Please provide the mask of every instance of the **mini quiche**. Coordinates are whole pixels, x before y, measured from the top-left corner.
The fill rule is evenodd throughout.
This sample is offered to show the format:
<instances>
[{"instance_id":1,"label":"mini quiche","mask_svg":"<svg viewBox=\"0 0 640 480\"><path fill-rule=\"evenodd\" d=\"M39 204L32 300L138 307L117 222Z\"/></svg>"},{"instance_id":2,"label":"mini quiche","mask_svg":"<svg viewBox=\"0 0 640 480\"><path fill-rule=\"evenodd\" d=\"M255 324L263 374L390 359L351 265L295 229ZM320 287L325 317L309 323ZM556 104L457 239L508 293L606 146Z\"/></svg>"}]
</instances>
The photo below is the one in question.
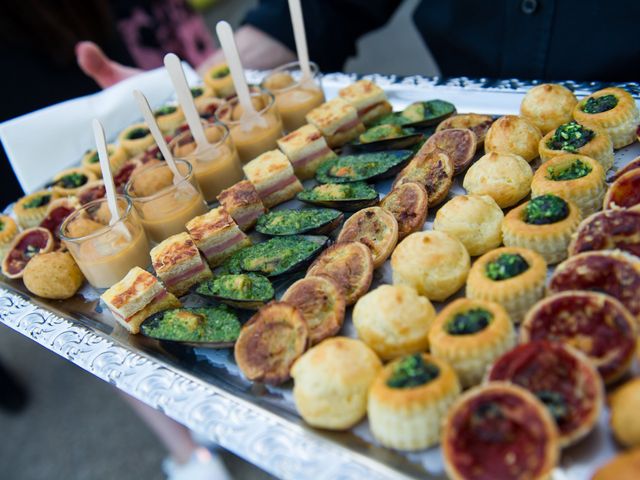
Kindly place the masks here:
<instances>
[{"instance_id":1,"label":"mini quiche","mask_svg":"<svg viewBox=\"0 0 640 480\"><path fill-rule=\"evenodd\" d=\"M584 354L561 343L545 341L532 341L518 346L495 361L488 374L488 380L509 382L524 388L532 393L546 406L558 426L560 446L565 447L575 444L593 430L601 414L604 401L604 388L602 380L597 371Z\"/></svg>"},{"instance_id":2,"label":"mini quiche","mask_svg":"<svg viewBox=\"0 0 640 480\"><path fill-rule=\"evenodd\" d=\"M451 480L513 480L532 479L540 480L549 478L559 458L558 432L553 419L544 405L532 394L521 387L505 382L492 382L466 392L452 406L444 422L442 438L442 449L446 472Z\"/></svg>"},{"instance_id":3,"label":"mini quiche","mask_svg":"<svg viewBox=\"0 0 640 480\"><path fill-rule=\"evenodd\" d=\"M614 148L618 149L629 145L636 140L636 130L640 121L640 115L634 99L627 91L621 88L612 87L600 90L581 100L574 108L573 115L576 121L590 123L600 128L610 136Z\"/></svg>"},{"instance_id":4,"label":"mini quiche","mask_svg":"<svg viewBox=\"0 0 640 480\"><path fill-rule=\"evenodd\" d=\"M237 365L248 380L276 385L286 382L290 377L290 370L293 363L307 349L309 334L307 324L301 312L294 306L287 303L274 301L264 306L243 326L234 348L234 354Z\"/></svg>"},{"instance_id":5,"label":"mini quiche","mask_svg":"<svg viewBox=\"0 0 640 480\"><path fill-rule=\"evenodd\" d=\"M374 266L371 250L364 243L354 241L335 243L325 250L311 265L307 271L306 277L315 276L328 277L338 285L345 297L347 307L355 304L357 300L367 292L372 282Z\"/></svg>"},{"instance_id":6,"label":"mini quiche","mask_svg":"<svg viewBox=\"0 0 640 480\"><path fill-rule=\"evenodd\" d=\"M471 163L474 157L477 146L477 138L475 134L472 130L465 128L450 128L437 132L427 139L424 148L439 149L445 152L451 160L454 166L454 176L462 173Z\"/></svg>"},{"instance_id":7,"label":"mini quiche","mask_svg":"<svg viewBox=\"0 0 640 480\"><path fill-rule=\"evenodd\" d=\"M107 147L110 165L112 172L118 171L127 160L127 155L123 147L112 144L108 144ZM102 177L101 167L96 149L85 152L81 160L81 166L95 174L98 178Z\"/></svg>"},{"instance_id":8,"label":"mini quiche","mask_svg":"<svg viewBox=\"0 0 640 480\"><path fill-rule=\"evenodd\" d=\"M604 199L603 209L626 208L640 210L640 169L634 169L618 177L609 187Z\"/></svg>"},{"instance_id":9,"label":"mini quiche","mask_svg":"<svg viewBox=\"0 0 640 480\"><path fill-rule=\"evenodd\" d=\"M607 294L617 299L640 321L640 272L640 258L619 250L603 251L584 252L573 256L561 263L555 270L549 281L548 288L548 293L552 294L570 290L576 290L595 291Z\"/></svg>"},{"instance_id":10,"label":"mini quiche","mask_svg":"<svg viewBox=\"0 0 640 480\"><path fill-rule=\"evenodd\" d=\"M415 182L408 182L397 186L382 199L380 206L385 210L392 214L398 223L398 240L401 240L411 233L422 230L425 222L428 211L428 195L426 190L423 185Z\"/></svg>"},{"instance_id":11,"label":"mini quiche","mask_svg":"<svg viewBox=\"0 0 640 480\"><path fill-rule=\"evenodd\" d=\"M456 372L463 388L467 388L480 383L487 369L495 359L514 346L516 342L516 334L512 323L505 309L497 303L480 300L474 300L466 298L460 298L447 305L438 315L429 332L429 341L431 353L434 357L442 359L449 363Z\"/></svg>"},{"instance_id":12,"label":"mini quiche","mask_svg":"<svg viewBox=\"0 0 640 480\"><path fill-rule=\"evenodd\" d=\"M481 257L473 264L468 277L466 292L468 298L497 302L506 309L513 323L520 323L526 312L533 304L543 297L547 270L547 266L543 257L534 251L525 248L515 247L502 247L489 252Z\"/></svg>"},{"instance_id":13,"label":"mini quiche","mask_svg":"<svg viewBox=\"0 0 640 480\"><path fill-rule=\"evenodd\" d=\"M573 110L578 101L576 97L570 89L558 84L541 84L532 88L527 92L522 101L520 107L520 115L528 120L538 128L543 135L563 124L569 122L573 119Z\"/></svg>"},{"instance_id":14,"label":"mini quiche","mask_svg":"<svg viewBox=\"0 0 640 480\"><path fill-rule=\"evenodd\" d=\"M553 194L543 194L513 209L507 214L502 223L502 236L505 247L523 247L539 253L545 260L548 265L553 265L565 259L572 234L576 231L582 218L580 210L575 203Z\"/></svg>"},{"instance_id":15,"label":"mini quiche","mask_svg":"<svg viewBox=\"0 0 640 480\"><path fill-rule=\"evenodd\" d=\"M308 326L310 345L314 345L329 337L336 335L344 323L346 304L345 297L340 288L334 281L327 277L309 276L293 283L284 293L281 300L295 306L302 314Z\"/></svg>"},{"instance_id":16,"label":"mini quiche","mask_svg":"<svg viewBox=\"0 0 640 480\"><path fill-rule=\"evenodd\" d=\"M539 147L540 156L543 162L547 162L553 158L568 153L583 155L594 159L601 165L605 172L613 166L614 159L613 146L611 139L607 133L599 128L590 123L586 124L581 122L572 121L563 124L548 133L540 140Z\"/></svg>"},{"instance_id":17,"label":"mini quiche","mask_svg":"<svg viewBox=\"0 0 640 480\"><path fill-rule=\"evenodd\" d=\"M430 146L423 145L406 167L398 174L393 184L394 188L404 183L411 182L416 182L422 184L425 188L427 192L429 206L434 206L444 201L447 196L452 185L454 170L454 165L452 160L444 151L437 149L435 150Z\"/></svg>"},{"instance_id":18,"label":"mini quiche","mask_svg":"<svg viewBox=\"0 0 640 480\"><path fill-rule=\"evenodd\" d=\"M367 409L370 428L375 438L386 447L401 450L421 450L437 444L440 439L440 426L442 419L452 404L460 394L460 384L452 367L444 361L426 354L417 353L409 356L402 357L388 364L379 372L370 389Z\"/></svg>"},{"instance_id":19,"label":"mini quiche","mask_svg":"<svg viewBox=\"0 0 640 480\"><path fill-rule=\"evenodd\" d=\"M587 216L601 209L606 189L605 176L605 171L598 162L591 158L583 155L571 154L562 154L544 163L534 174L531 186L532 197L548 194L553 194L575 203L578 207L583 217Z\"/></svg>"},{"instance_id":20,"label":"mini quiche","mask_svg":"<svg viewBox=\"0 0 640 480\"><path fill-rule=\"evenodd\" d=\"M392 214L380 207L371 207L358 211L344 223L336 242L346 242L357 241L366 245L371 251L374 268L379 268L387 259L391 254L396 246L398 239L398 223Z\"/></svg>"},{"instance_id":21,"label":"mini quiche","mask_svg":"<svg viewBox=\"0 0 640 480\"><path fill-rule=\"evenodd\" d=\"M486 135L494 120L490 115L487 115L472 113L454 115L442 121L438 126L436 130L438 132L443 130L455 128L460 129L469 129L476 135L477 147L481 147L484 143Z\"/></svg>"},{"instance_id":22,"label":"mini quiche","mask_svg":"<svg viewBox=\"0 0 640 480\"><path fill-rule=\"evenodd\" d=\"M18 228L16 222L10 217L6 215L0 215L0 257L3 257L9 247L11 243L18 233Z\"/></svg>"},{"instance_id":23,"label":"mini quiche","mask_svg":"<svg viewBox=\"0 0 640 480\"><path fill-rule=\"evenodd\" d=\"M23 228L31 228L37 226L46 215L48 207L52 200L59 198L59 193L49 190L41 190L25 196L17 201L13 208L14 213L16 216L18 224Z\"/></svg>"},{"instance_id":24,"label":"mini quiche","mask_svg":"<svg viewBox=\"0 0 640 480\"><path fill-rule=\"evenodd\" d=\"M521 343L538 340L546 340L563 343L581 350L597 368L606 384L610 384L617 380L628 371L632 363L636 347L637 327L633 316L616 298L601 293L582 291L567 291L550 296L536 304L527 314L520 332Z\"/></svg>"},{"instance_id":25,"label":"mini quiche","mask_svg":"<svg viewBox=\"0 0 640 480\"><path fill-rule=\"evenodd\" d=\"M592 215L581 222L569 246L569 256L582 252L597 250L619 249L640 257L640 211L618 209L599 212Z\"/></svg>"},{"instance_id":26,"label":"mini quiche","mask_svg":"<svg viewBox=\"0 0 640 480\"><path fill-rule=\"evenodd\" d=\"M146 149L154 144L153 138L146 124L142 123L138 123L125 128L118 136L118 141L120 145L125 151L130 158L143 153Z\"/></svg>"},{"instance_id":27,"label":"mini quiche","mask_svg":"<svg viewBox=\"0 0 640 480\"><path fill-rule=\"evenodd\" d=\"M13 279L22 278L26 265L38 254L43 253L47 253L53 250L55 243L54 237L49 230L39 227L33 227L25 230L19 233L14 239L8 249L2 262L2 273L7 277Z\"/></svg>"},{"instance_id":28,"label":"mini quiche","mask_svg":"<svg viewBox=\"0 0 640 480\"><path fill-rule=\"evenodd\" d=\"M487 133L484 144L485 149L485 153L494 152L509 153L521 157L528 162L530 162L539 156L538 147L540 141L542 137L540 130L526 118L513 115L506 115L498 119L492 124Z\"/></svg>"},{"instance_id":29,"label":"mini quiche","mask_svg":"<svg viewBox=\"0 0 640 480\"><path fill-rule=\"evenodd\" d=\"M61 196L68 196L75 195L84 186L90 182L97 180L98 178L94 172L84 168L71 168L58 173L53 179L51 185L54 192Z\"/></svg>"}]
</instances>

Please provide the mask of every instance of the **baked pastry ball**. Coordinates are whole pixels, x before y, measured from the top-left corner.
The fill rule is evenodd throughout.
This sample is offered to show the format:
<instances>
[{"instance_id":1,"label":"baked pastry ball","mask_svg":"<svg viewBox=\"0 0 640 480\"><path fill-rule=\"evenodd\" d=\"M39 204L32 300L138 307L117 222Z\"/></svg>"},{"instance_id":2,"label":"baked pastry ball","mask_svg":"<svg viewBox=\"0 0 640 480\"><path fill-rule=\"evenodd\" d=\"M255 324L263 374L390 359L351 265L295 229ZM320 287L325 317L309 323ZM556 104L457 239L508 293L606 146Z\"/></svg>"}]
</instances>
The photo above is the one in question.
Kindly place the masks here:
<instances>
[{"instance_id":1,"label":"baked pastry ball","mask_svg":"<svg viewBox=\"0 0 640 480\"><path fill-rule=\"evenodd\" d=\"M516 334L512 323L505 309L499 304L487 301L464 298L460 298L447 305L438 315L429 333L429 341L431 352L434 357L443 359L454 368L463 388L467 388L480 383L488 367L499 357L514 346L516 342Z\"/></svg>"},{"instance_id":2,"label":"baked pastry ball","mask_svg":"<svg viewBox=\"0 0 640 480\"><path fill-rule=\"evenodd\" d=\"M527 92L522 101L520 107L520 115L525 118L538 128L543 135L563 124L569 122L573 119L573 111L578 101L576 97L570 89L558 84L541 84L532 88Z\"/></svg>"},{"instance_id":3,"label":"baked pastry ball","mask_svg":"<svg viewBox=\"0 0 640 480\"><path fill-rule=\"evenodd\" d=\"M435 310L428 299L419 295L413 288L405 285L382 285L359 299L353 310L353 322L359 338L375 351L380 358L386 361L405 355L416 353L428 350L428 334L436 314Z\"/></svg>"},{"instance_id":4,"label":"baked pastry ball","mask_svg":"<svg viewBox=\"0 0 640 480\"><path fill-rule=\"evenodd\" d=\"M580 210L575 203L553 194L543 194L511 210L506 216L502 224L502 234L504 245L508 247L523 247L534 251L540 254L548 265L555 264L565 259L572 234L576 231L582 218Z\"/></svg>"},{"instance_id":5,"label":"baked pastry ball","mask_svg":"<svg viewBox=\"0 0 640 480\"><path fill-rule=\"evenodd\" d=\"M6 215L0 215L0 258L4 256L18 232L18 228L16 222L10 217Z\"/></svg>"},{"instance_id":6,"label":"baked pastry ball","mask_svg":"<svg viewBox=\"0 0 640 480\"><path fill-rule=\"evenodd\" d=\"M580 252L611 249L619 249L640 257L640 211L632 210L607 210L593 214L581 222L569 246L569 256L574 255Z\"/></svg>"},{"instance_id":7,"label":"baked pastry ball","mask_svg":"<svg viewBox=\"0 0 640 480\"><path fill-rule=\"evenodd\" d=\"M619 453L610 461L595 472L591 480L637 480L640 469L640 447L621 453Z\"/></svg>"},{"instance_id":8,"label":"baked pastry ball","mask_svg":"<svg viewBox=\"0 0 640 480\"><path fill-rule=\"evenodd\" d=\"M553 194L574 202L578 206L583 218L601 209L606 190L605 171L599 163L590 157L574 154L563 154L552 159L540 166L534 175L531 185L531 193L533 198L544 194Z\"/></svg>"},{"instance_id":9,"label":"baked pastry ball","mask_svg":"<svg viewBox=\"0 0 640 480\"><path fill-rule=\"evenodd\" d=\"M636 447L640 446L640 419L637 414L640 403L640 378L635 378L627 382L613 392L609 397L610 411L611 411L610 424L617 441L627 447Z\"/></svg>"},{"instance_id":10,"label":"baked pastry ball","mask_svg":"<svg viewBox=\"0 0 640 480\"><path fill-rule=\"evenodd\" d=\"M13 211L16 216L18 224L24 229L31 228L38 226L47 213L48 207L51 202L59 197L59 193L49 190L40 190L19 199L13 207Z\"/></svg>"},{"instance_id":11,"label":"baked pastry ball","mask_svg":"<svg viewBox=\"0 0 640 480\"><path fill-rule=\"evenodd\" d=\"M370 389L367 409L370 428L375 438L386 447L401 450L418 450L427 448L439 443L442 419L451 405L460 394L460 385L452 367L442 360L428 355L419 353L400 358L389 364L378 374Z\"/></svg>"},{"instance_id":12,"label":"baked pastry ball","mask_svg":"<svg viewBox=\"0 0 640 480\"><path fill-rule=\"evenodd\" d=\"M521 157L515 154L499 152L491 152L484 155L468 169L463 181L463 188L470 194L491 196L502 209L516 204L529 193L533 176L533 172L529 164Z\"/></svg>"},{"instance_id":13,"label":"baked pastry ball","mask_svg":"<svg viewBox=\"0 0 640 480\"><path fill-rule=\"evenodd\" d=\"M560 126L546 134L539 143L539 151L542 161L546 162L557 156L568 153L572 153L587 156L598 161L605 171L612 167L614 162L614 156L613 145L609 136L606 132L592 124L585 124L572 121Z\"/></svg>"},{"instance_id":14,"label":"baked pastry ball","mask_svg":"<svg viewBox=\"0 0 640 480\"><path fill-rule=\"evenodd\" d=\"M581 100L574 108L573 113L575 120L581 123L588 122L604 130L610 136L614 149L622 148L634 142L636 138L636 130L640 121L640 115L634 99L626 90L616 87L610 87L598 91Z\"/></svg>"},{"instance_id":15,"label":"baked pastry ball","mask_svg":"<svg viewBox=\"0 0 640 480\"><path fill-rule=\"evenodd\" d=\"M344 337L335 337L323 341L306 352L295 362L291 370L291 375L294 380L293 395L298 412L307 423L315 427L333 430L342 430L350 428L361 420L366 413L369 388L382 367L382 363L371 349L361 341Z\"/></svg>"},{"instance_id":16,"label":"baked pastry ball","mask_svg":"<svg viewBox=\"0 0 640 480\"><path fill-rule=\"evenodd\" d=\"M461 288L464 284L470 268L470 257L464 245L454 237L444 232L429 231L413 233L400 242L393 253L391 259L392 276L394 285L407 285L412 287L420 294L434 301L443 301Z\"/></svg>"},{"instance_id":17,"label":"baked pastry ball","mask_svg":"<svg viewBox=\"0 0 640 480\"><path fill-rule=\"evenodd\" d=\"M542 137L540 130L526 118L519 116L511 115L507 115L497 119L491 126L488 131L484 143L485 153L494 152L510 153L521 157L530 162L539 156L538 147L540 141Z\"/></svg>"},{"instance_id":18,"label":"baked pastry ball","mask_svg":"<svg viewBox=\"0 0 640 480\"><path fill-rule=\"evenodd\" d=\"M471 256L481 255L499 246L502 242L501 226L504 218L504 214L493 198L487 195L458 195L442 206L437 212L433 225L433 230L445 232L461 241Z\"/></svg>"},{"instance_id":19,"label":"baked pastry ball","mask_svg":"<svg viewBox=\"0 0 640 480\"><path fill-rule=\"evenodd\" d=\"M503 306L514 323L520 323L528 309L535 303L544 296L544 291L547 269L546 263L541 255L529 249L518 247L502 247L489 252L478 259L473 265L469 273L466 290L466 294L469 298L496 302Z\"/></svg>"},{"instance_id":20,"label":"baked pastry ball","mask_svg":"<svg viewBox=\"0 0 640 480\"><path fill-rule=\"evenodd\" d=\"M72 297L78 290L84 281L84 277L78 266L69 253L58 251L39 254L32 258L27 264L24 270L23 277L23 281L27 289L32 293L43 298L59 300Z\"/></svg>"}]
</instances>

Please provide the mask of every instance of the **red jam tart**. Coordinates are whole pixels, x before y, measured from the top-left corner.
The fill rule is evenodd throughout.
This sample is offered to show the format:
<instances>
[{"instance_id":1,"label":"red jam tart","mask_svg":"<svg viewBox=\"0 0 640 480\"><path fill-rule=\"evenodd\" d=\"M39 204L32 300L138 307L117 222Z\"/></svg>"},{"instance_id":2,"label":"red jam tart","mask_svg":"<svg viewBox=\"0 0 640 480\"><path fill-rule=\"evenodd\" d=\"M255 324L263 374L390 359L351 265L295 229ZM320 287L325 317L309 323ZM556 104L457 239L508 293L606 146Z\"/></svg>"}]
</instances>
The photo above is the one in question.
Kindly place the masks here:
<instances>
[{"instance_id":1,"label":"red jam tart","mask_svg":"<svg viewBox=\"0 0 640 480\"><path fill-rule=\"evenodd\" d=\"M39 253L46 253L53 250L55 243L54 238L50 231L45 228L37 227L22 231L13 241L2 263L2 273L7 277L12 279L21 278L25 267L32 258Z\"/></svg>"},{"instance_id":2,"label":"red jam tart","mask_svg":"<svg viewBox=\"0 0 640 480\"><path fill-rule=\"evenodd\" d=\"M640 257L640 211L632 210L617 209L615 210L607 210L594 214L582 221L569 247L569 256L586 251L619 249Z\"/></svg>"}]
</instances>

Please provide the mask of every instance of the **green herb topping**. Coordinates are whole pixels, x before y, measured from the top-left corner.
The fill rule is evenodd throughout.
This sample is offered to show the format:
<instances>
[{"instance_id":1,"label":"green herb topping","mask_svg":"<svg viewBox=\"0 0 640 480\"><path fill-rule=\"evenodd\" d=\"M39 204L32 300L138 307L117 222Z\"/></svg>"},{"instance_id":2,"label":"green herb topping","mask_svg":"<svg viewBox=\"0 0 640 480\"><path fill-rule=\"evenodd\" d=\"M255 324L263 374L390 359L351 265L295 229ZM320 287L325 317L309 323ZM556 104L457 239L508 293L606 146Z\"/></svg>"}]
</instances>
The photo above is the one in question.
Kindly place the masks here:
<instances>
[{"instance_id":1,"label":"green herb topping","mask_svg":"<svg viewBox=\"0 0 640 480\"><path fill-rule=\"evenodd\" d=\"M555 195L548 194L533 198L528 202L524 210L524 221L529 224L538 225L552 224L566 219L569 215L569 208L567 202L563 199Z\"/></svg>"},{"instance_id":2,"label":"green herb topping","mask_svg":"<svg viewBox=\"0 0 640 480\"><path fill-rule=\"evenodd\" d=\"M575 159L568 167L562 168L547 167L547 178L554 181L564 181L578 179L587 175L592 171L592 167L579 159Z\"/></svg>"},{"instance_id":3,"label":"green herb topping","mask_svg":"<svg viewBox=\"0 0 640 480\"><path fill-rule=\"evenodd\" d=\"M428 383L437 378L440 372L438 367L434 363L425 362L421 354L416 354L402 358L396 365L392 374L388 379L386 385L392 388L414 388Z\"/></svg>"},{"instance_id":4,"label":"green herb topping","mask_svg":"<svg viewBox=\"0 0 640 480\"><path fill-rule=\"evenodd\" d=\"M72 189L77 188L85 184L88 179L86 175L79 173L76 172L65 175L56 181L55 184L62 187L66 189Z\"/></svg>"},{"instance_id":5,"label":"green herb topping","mask_svg":"<svg viewBox=\"0 0 640 480\"><path fill-rule=\"evenodd\" d=\"M564 124L557 128L554 134L547 143L547 147L554 150L562 150L575 153L580 148L585 145L594 138L595 133L574 121Z\"/></svg>"},{"instance_id":6,"label":"green herb topping","mask_svg":"<svg viewBox=\"0 0 640 480\"><path fill-rule=\"evenodd\" d=\"M280 210L272 211L264 215L259 218L256 226L256 230L261 233L269 235L292 235L302 233L319 228L335 220L342 214L335 210L318 208L320 209L286 210Z\"/></svg>"},{"instance_id":7,"label":"green herb topping","mask_svg":"<svg viewBox=\"0 0 640 480\"><path fill-rule=\"evenodd\" d=\"M359 139L361 143L369 143L402 137L406 135L401 126L397 125L385 124L386 125L381 125L370 128L362 134L360 135Z\"/></svg>"},{"instance_id":8,"label":"green herb topping","mask_svg":"<svg viewBox=\"0 0 640 480\"><path fill-rule=\"evenodd\" d=\"M4 231L5 226L5 222L2 220L0 220L0 232Z\"/></svg>"},{"instance_id":9,"label":"green herb topping","mask_svg":"<svg viewBox=\"0 0 640 480\"><path fill-rule=\"evenodd\" d=\"M219 79L227 76L231 73L228 66L224 66L212 72L211 77L214 79Z\"/></svg>"},{"instance_id":10,"label":"green herb topping","mask_svg":"<svg viewBox=\"0 0 640 480\"><path fill-rule=\"evenodd\" d=\"M126 135L126 139L133 140L140 139L146 137L150 133L148 129L146 128L141 127L137 127L129 131Z\"/></svg>"},{"instance_id":11,"label":"green herb topping","mask_svg":"<svg viewBox=\"0 0 640 480\"><path fill-rule=\"evenodd\" d=\"M196 98L204 94L204 89L200 87L191 87L190 90L193 98Z\"/></svg>"},{"instance_id":12,"label":"green herb topping","mask_svg":"<svg viewBox=\"0 0 640 480\"><path fill-rule=\"evenodd\" d=\"M217 307L194 308L182 308L168 310L154 316L142 324L141 328L144 335L154 338L165 340L196 342L233 342L238 338L241 326L235 313L226 306L215 306Z\"/></svg>"},{"instance_id":13,"label":"green herb topping","mask_svg":"<svg viewBox=\"0 0 640 480\"><path fill-rule=\"evenodd\" d=\"M274 289L269 280L265 276L249 273L247 274L228 274L217 276L216 278L208 280L198 285L196 292L203 295L219 297L235 300L246 300L267 301L274 297Z\"/></svg>"},{"instance_id":14,"label":"green herb topping","mask_svg":"<svg viewBox=\"0 0 640 480\"><path fill-rule=\"evenodd\" d=\"M555 391L539 391L534 393L545 405L557 423L559 423L565 419L566 419L569 413L569 409L565 398L562 393Z\"/></svg>"},{"instance_id":15,"label":"green herb topping","mask_svg":"<svg viewBox=\"0 0 640 480\"><path fill-rule=\"evenodd\" d=\"M318 185L312 189L303 191L298 194L298 199L306 201L321 201L344 200L366 200L375 198L379 195L376 190L364 182L354 182L356 183L336 184L330 183Z\"/></svg>"},{"instance_id":16,"label":"green herb topping","mask_svg":"<svg viewBox=\"0 0 640 480\"><path fill-rule=\"evenodd\" d=\"M161 107L154 111L154 115L155 117L168 115L173 113L176 112L177 108L178 107L170 105L166 105Z\"/></svg>"},{"instance_id":17,"label":"green herb topping","mask_svg":"<svg viewBox=\"0 0 640 480\"><path fill-rule=\"evenodd\" d=\"M89 158L88 161L89 163L94 164L99 162L99 156L96 150Z\"/></svg>"},{"instance_id":18,"label":"green herb topping","mask_svg":"<svg viewBox=\"0 0 640 480\"><path fill-rule=\"evenodd\" d=\"M465 335L474 334L483 330L487 327L493 318L493 315L487 310L480 308L474 308L462 313L457 313L446 325L445 330L451 335Z\"/></svg>"},{"instance_id":19,"label":"green herb topping","mask_svg":"<svg viewBox=\"0 0 640 480\"><path fill-rule=\"evenodd\" d=\"M517 276L529 269L529 265L525 259L519 254L502 254L495 260L488 263L485 270L487 277L495 281L499 281L509 279Z\"/></svg>"},{"instance_id":20,"label":"green herb topping","mask_svg":"<svg viewBox=\"0 0 640 480\"><path fill-rule=\"evenodd\" d=\"M51 196L49 193L44 195L40 195L33 198L23 204L24 209L40 208L49 204L51 200Z\"/></svg>"},{"instance_id":21,"label":"green herb topping","mask_svg":"<svg viewBox=\"0 0 640 480\"><path fill-rule=\"evenodd\" d=\"M610 110L617 106L618 102L618 98L615 95L609 94L604 96L596 97L590 97L583 103L582 107L582 111L588 114L595 114L605 112Z\"/></svg>"},{"instance_id":22,"label":"green herb topping","mask_svg":"<svg viewBox=\"0 0 640 480\"><path fill-rule=\"evenodd\" d=\"M316 178L319 183L347 183L365 180L382 176L391 170L407 161L414 153L409 150L395 150L397 151L366 153L362 154L341 156L327 161L322 164L317 171Z\"/></svg>"}]
</instances>

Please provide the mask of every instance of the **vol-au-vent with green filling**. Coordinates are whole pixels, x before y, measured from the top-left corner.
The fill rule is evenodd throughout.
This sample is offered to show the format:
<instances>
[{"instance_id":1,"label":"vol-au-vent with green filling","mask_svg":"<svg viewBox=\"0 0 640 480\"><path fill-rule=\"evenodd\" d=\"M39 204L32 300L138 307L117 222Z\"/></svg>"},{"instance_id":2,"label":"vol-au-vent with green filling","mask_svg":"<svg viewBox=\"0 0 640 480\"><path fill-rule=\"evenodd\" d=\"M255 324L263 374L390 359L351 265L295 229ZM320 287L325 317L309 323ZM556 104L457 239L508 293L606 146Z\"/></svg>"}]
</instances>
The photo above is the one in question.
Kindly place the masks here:
<instances>
[{"instance_id":1,"label":"vol-au-vent with green filling","mask_svg":"<svg viewBox=\"0 0 640 480\"><path fill-rule=\"evenodd\" d=\"M526 203L523 218L526 223L536 225L544 225L558 222L567 218L569 214L569 205L562 198L552 194L547 194L534 198Z\"/></svg>"},{"instance_id":2,"label":"vol-au-vent with green filling","mask_svg":"<svg viewBox=\"0 0 640 480\"><path fill-rule=\"evenodd\" d=\"M612 109L618 105L618 99L614 94L610 94L597 97L589 97L585 101L581 103L580 107L582 111L588 114L595 114L604 112L608 111Z\"/></svg>"},{"instance_id":3,"label":"vol-au-vent with green filling","mask_svg":"<svg viewBox=\"0 0 640 480\"><path fill-rule=\"evenodd\" d=\"M440 372L439 368L433 363L424 360L421 354L415 354L400 359L394 366L393 372L387 380L387 386L394 388L411 388L423 385L437 378Z\"/></svg>"},{"instance_id":4,"label":"vol-au-vent with green filling","mask_svg":"<svg viewBox=\"0 0 640 480\"><path fill-rule=\"evenodd\" d=\"M551 166L547 167L547 172L549 180L558 181L572 180L581 178L589 174L592 170L591 166L582 161L580 158L575 158L569 166L563 168L559 168Z\"/></svg>"},{"instance_id":5,"label":"vol-au-vent with green filling","mask_svg":"<svg viewBox=\"0 0 640 480\"><path fill-rule=\"evenodd\" d=\"M546 134L539 143L539 152L543 163L563 154L572 153L587 156L596 160L607 170L613 166L614 158L614 146L609 134L601 127L599 127L588 118L583 121L576 120L563 124Z\"/></svg>"},{"instance_id":6,"label":"vol-au-vent with green filling","mask_svg":"<svg viewBox=\"0 0 640 480\"><path fill-rule=\"evenodd\" d=\"M493 316L490 312L482 308L475 308L457 313L449 320L445 327L447 332L452 335L467 335L479 332L485 329L492 320Z\"/></svg>"},{"instance_id":7,"label":"vol-au-vent with green filling","mask_svg":"<svg viewBox=\"0 0 640 480\"><path fill-rule=\"evenodd\" d=\"M495 259L487 263L485 269L485 273L488 278L495 281L499 281L509 279L519 275L529 269L529 265L525 259L520 254L504 253Z\"/></svg>"},{"instance_id":8,"label":"vol-au-vent with green filling","mask_svg":"<svg viewBox=\"0 0 640 480\"><path fill-rule=\"evenodd\" d=\"M563 150L569 152L576 152L594 138L595 132L574 121L558 126L551 137L546 143L547 147L553 150Z\"/></svg>"}]
</instances>

